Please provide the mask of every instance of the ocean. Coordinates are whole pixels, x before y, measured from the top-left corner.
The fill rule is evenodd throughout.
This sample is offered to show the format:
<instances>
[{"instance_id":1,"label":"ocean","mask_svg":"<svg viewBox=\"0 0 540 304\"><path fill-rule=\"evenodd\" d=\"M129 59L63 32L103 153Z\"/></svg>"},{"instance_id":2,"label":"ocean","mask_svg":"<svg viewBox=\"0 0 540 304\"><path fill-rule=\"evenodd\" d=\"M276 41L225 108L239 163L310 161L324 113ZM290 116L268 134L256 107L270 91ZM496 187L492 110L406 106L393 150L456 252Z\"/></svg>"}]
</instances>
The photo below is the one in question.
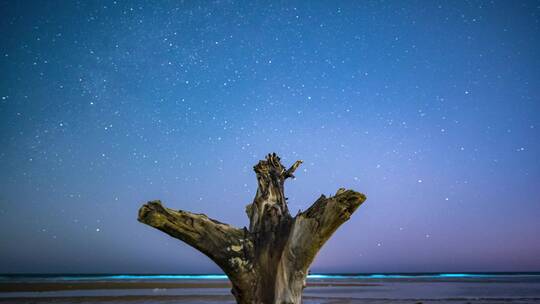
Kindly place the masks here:
<instances>
[{"instance_id":1,"label":"ocean","mask_svg":"<svg viewBox=\"0 0 540 304\"><path fill-rule=\"evenodd\" d=\"M308 276L308 285L304 291L304 303L468 303L540 303L540 272L515 272L513 273L379 273L357 274L312 274ZM0 303L148 303L235 303L230 293L230 287L226 276L218 274L50 274L2 274L0 278Z\"/></svg>"}]
</instances>

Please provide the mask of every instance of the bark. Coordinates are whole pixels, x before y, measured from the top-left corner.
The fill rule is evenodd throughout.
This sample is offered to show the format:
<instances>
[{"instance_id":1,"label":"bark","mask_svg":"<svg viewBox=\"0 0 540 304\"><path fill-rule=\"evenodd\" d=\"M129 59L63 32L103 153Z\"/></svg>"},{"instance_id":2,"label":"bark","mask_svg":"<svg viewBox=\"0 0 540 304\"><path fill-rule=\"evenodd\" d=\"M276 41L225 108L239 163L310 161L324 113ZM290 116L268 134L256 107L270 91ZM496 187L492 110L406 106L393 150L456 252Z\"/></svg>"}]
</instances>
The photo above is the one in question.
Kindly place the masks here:
<instances>
[{"instance_id":1,"label":"bark","mask_svg":"<svg viewBox=\"0 0 540 304\"><path fill-rule=\"evenodd\" d=\"M239 229L209 218L206 215L174 210L163 207L159 201L153 201L143 205L139 211L139 221L158 229L190 245L205 254L222 269L232 282L232 292L238 303L276 304L289 303L301 303L301 297L309 267L319 250L341 224L348 220L353 212L366 200L365 195L351 190L339 189L335 195L328 198L323 195L307 210L299 213L293 218L289 212L284 191L285 180L294 176L294 172L302 162L297 160L288 170L284 167L276 154L270 154L253 167L258 181L258 188L253 202L245 208L250 221L249 229Z\"/></svg>"}]
</instances>

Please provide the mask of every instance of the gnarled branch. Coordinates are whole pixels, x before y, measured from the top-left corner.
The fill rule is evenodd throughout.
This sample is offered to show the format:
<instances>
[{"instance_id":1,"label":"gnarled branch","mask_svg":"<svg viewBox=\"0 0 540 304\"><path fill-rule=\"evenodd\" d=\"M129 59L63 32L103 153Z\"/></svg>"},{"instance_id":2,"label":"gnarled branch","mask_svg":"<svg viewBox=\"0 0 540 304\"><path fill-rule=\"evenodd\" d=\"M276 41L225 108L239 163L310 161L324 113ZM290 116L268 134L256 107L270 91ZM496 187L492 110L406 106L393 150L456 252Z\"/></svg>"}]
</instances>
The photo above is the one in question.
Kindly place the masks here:
<instances>
[{"instance_id":1,"label":"gnarled branch","mask_svg":"<svg viewBox=\"0 0 540 304\"><path fill-rule=\"evenodd\" d=\"M291 219L287 205L286 199L284 193L284 183L287 178L294 177L293 173L303 161L296 161L287 171L282 164L279 157L274 153L267 155L265 159L260 161L253 167L257 177L258 187L256 195L252 204L246 206L246 211L250 220L250 224L249 228L250 232L257 232L266 231Z\"/></svg>"},{"instance_id":2,"label":"gnarled branch","mask_svg":"<svg viewBox=\"0 0 540 304\"><path fill-rule=\"evenodd\" d=\"M327 198L323 195L318 199L305 211L298 214L295 219L289 238L288 248L294 257L295 269L306 271L320 249L336 230L341 225L350 218L351 214L367 199L364 194L351 190L340 188L334 196Z\"/></svg>"},{"instance_id":3,"label":"gnarled branch","mask_svg":"<svg viewBox=\"0 0 540 304\"><path fill-rule=\"evenodd\" d=\"M295 171L303 162L302 160L298 160L285 172L284 176L285 178L289 178L290 177L295 178L295 176L293 174Z\"/></svg>"},{"instance_id":4,"label":"gnarled branch","mask_svg":"<svg viewBox=\"0 0 540 304\"><path fill-rule=\"evenodd\" d=\"M160 200L148 202L140 208L138 219L141 222L158 229L173 237L181 240L200 251L214 261L228 276L236 279L240 279L250 273L252 268L253 246L252 240L246 230L239 229L212 219L203 214L196 214L180 210L178 211L163 207Z\"/></svg>"}]
</instances>

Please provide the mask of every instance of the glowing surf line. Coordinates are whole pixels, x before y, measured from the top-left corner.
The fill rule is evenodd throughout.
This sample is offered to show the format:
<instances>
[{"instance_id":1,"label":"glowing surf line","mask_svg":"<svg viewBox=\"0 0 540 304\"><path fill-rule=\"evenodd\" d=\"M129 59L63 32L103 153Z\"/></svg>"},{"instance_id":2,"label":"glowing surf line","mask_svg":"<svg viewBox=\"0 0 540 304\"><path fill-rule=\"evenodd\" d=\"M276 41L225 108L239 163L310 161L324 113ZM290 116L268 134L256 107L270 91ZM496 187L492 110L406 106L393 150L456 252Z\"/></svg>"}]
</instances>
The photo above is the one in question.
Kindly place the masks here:
<instances>
[{"instance_id":1,"label":"glowing surf line","mask_svg":"<svg viewBox=\"0 0 540 304\"><path fill-rule=\"evenodd\" d=\"M313 274L307 276L308 279L390 279L413 278L473 278L492 277L495 275L478 274L445 273L441 274L420 274L416 275L394 274L377 274L355 275L335 275ZM210 280L227 280L227 275L220 275L214 274L212 275L121 275L99 276L69 276L61 277L58 279L71 280L153 280L151 279L160 280Z\"/></svg>"},{"instance_id":2,"label":"glowing surf line","mask_svg":"<svg viewBox=\"0 0 540 304\"><path fill-rule=\"evenodd\" d=\"M30 275L18 275L12 276L4 274L0 276L0 281L13 280L23 281L28 280L32 281L36 280L41 281L118 281L126 280L127 281L146 280L228 280L227 276L223 274L189 274L143 275L132 274L102 275ZM539 277L540 273L495 273L491 274L487 273L440 273L382 274L373 273L369 274L311 274L306 277L313 280L322 279L348 280L355 279L359 280L380 279L451 279L474 278L523 277Z\"/></svg>"}]
</instances>

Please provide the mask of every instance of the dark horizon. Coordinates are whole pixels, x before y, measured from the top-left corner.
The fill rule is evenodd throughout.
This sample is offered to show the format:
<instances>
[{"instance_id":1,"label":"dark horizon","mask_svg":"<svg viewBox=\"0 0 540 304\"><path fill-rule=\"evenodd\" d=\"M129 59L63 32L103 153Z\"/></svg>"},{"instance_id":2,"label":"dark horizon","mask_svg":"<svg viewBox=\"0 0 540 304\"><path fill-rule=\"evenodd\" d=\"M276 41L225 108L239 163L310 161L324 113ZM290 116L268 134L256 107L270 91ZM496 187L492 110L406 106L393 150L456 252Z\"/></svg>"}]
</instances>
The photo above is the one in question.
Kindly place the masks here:
<instances>
[{"instance_id":1,"label":"dark horizon","mask_svg":"<svg viewBox=\"0 0 540 304\"><path fill-rule=\"evenodd\" d=\"M459 272L363 272L350 272L328 273L312 272L307 276L314 275L341 275L345 276L362 275L408 275L415 276L413 275L448 274L480 275L482 274L493 275L503 275L507 274L516 275L540 275L540 271L504 271L488 272L461 271ZM150 276L205 276L227 276L223 273L0 273L0 276L61 276L65 275L70 276L113 276L117 275Z\"/></svg>"},{"instance_id":2,"label":"dark horizon","mask_svg":"<svg viewBox=\"0 0 540 304\"><path fill-rule=\"evenodd\" d=\"M469 271L455 271L417 272L411 272L312 272L309 274L333 274L337 275L341 274L345 275L354 274L483 274L481 273L490 274L502 274L506 273L521 274L540 274L540 271ZM226 275L222 272L206 273L151 273L117 272L103 273L105 272L97 273L72 273L68 272L64 273L30 273L21 272L17 273L0 273L0 276L5 275L65 275L63 274L72 275L143 275Z\"/></svg>"}]
</instances>

